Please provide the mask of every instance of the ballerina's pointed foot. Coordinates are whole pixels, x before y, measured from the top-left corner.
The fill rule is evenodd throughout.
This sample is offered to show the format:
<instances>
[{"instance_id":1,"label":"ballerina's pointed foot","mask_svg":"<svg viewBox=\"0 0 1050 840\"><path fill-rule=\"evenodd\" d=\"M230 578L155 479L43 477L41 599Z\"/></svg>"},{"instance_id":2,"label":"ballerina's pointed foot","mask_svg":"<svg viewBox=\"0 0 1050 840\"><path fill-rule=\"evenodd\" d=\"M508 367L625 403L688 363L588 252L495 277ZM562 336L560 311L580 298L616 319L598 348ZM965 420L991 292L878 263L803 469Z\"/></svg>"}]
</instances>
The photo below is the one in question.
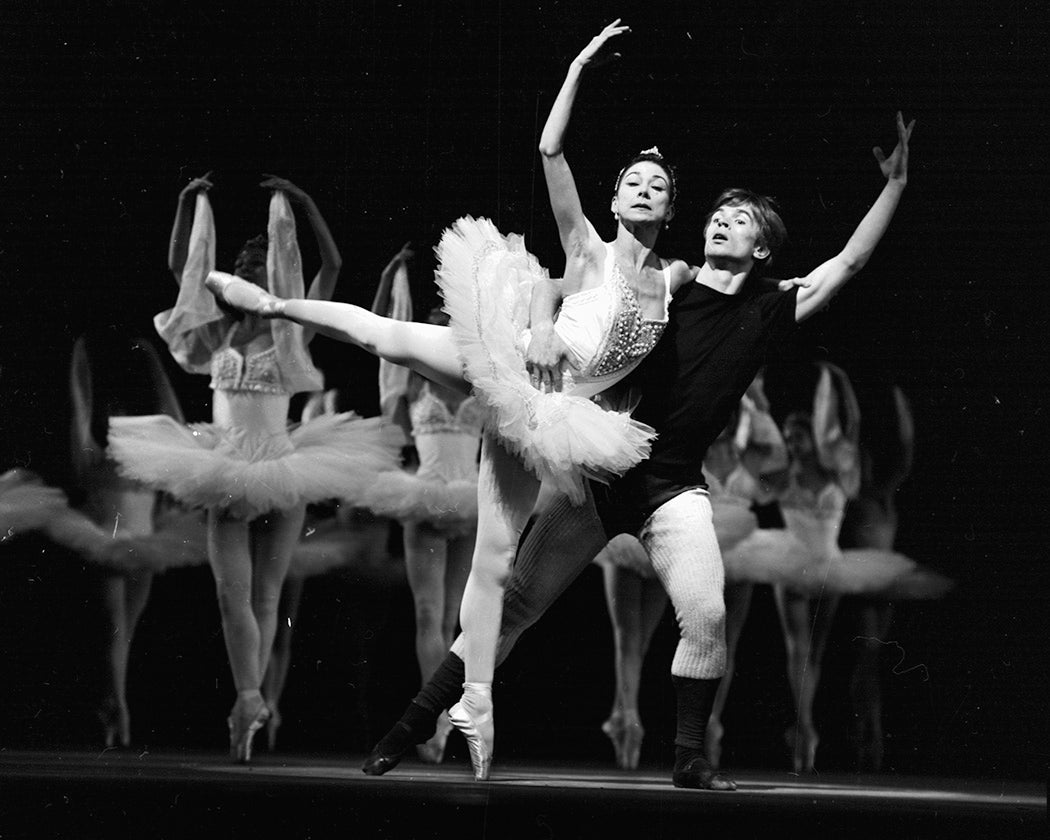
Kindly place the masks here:
<instances>
[{"instance_id":1,"label":"ballerina's pointed foot","mask_svg":"<svg viewBox=\"0 0 1050 840\"><path fill-rule=\"evenodd\" d=\"M283 311L285 301L271 294L257 285L238 277L219 271L210 271L205 281L205 286L221 301L235 309L265 318L279 317Z\"/></svg>"},{"instance_id":2,"label":"ballerina's pointed foot","mask_svg":"<svg viewBox=\"0 0 1050 840\"><path fill-rule=\"evenodd\" d=\"M617 766L622 769L634 770L638 768L641 747L644 739L644 729L641 723L637 710L628 710L618 713L614 712L602 725L601 730L609 738L613 745Z\"/></svg>"},{"instance_id":3,"label":"ballerina's pointed foot","mask_svg":"<svg viewBox=\"0 0 1050 840\"><path fill-rule=\"evenodd\" d=\"M475 780L484 781L489 778L494 746L494 725L491 693L474 693L469 691L448 711L449 719L454 727L461 732L468 744Z\"/></svg>"},{"instance_id":4,"label":"ballerina's pointed foot","mask_svg":"<svg viewBox=\"0 0 1050 840\"><path fill-rule=\"evenodd\" d=\"M708 723L705 736L705 744L706 758L712 768L717 769L721 766L722 744L724 729L720 721L711 718Z\"/></svg>"},{"instance_id":5,"label":"ballerina's pointed foot","mask_svg":"<svg viewBox=\"0 0 1050 840\"><path fill-rule=\"evenodd\" d=\"M230 755L235 762L246 764L251 762L252 743L255 733L265 725L270 716L270 710L261 696L247 698L238 697L227 720L230 733Z\"/></svg>"},{"instance_id":6,"label":"ballerina's pointed foot","mask_svg":"<svg viewBox=\"0 0 1050 840\"><path fill-rule=\"evenodd\" d=\"M97 713L103 727L104 748L128 748L131 742L130 731L130 717L127 707L113 700L104 701Z\"/></svg>"},{"instance_id":7,"label":"ballerina's pointed foot","mask_svg":"<svg viewBox=\"0 0 1050 840\"><path fill-rule=\"evenodd\" d=\"M797 725L793 725L785 731L784 738L788 748L791 752L793 769L795 773L815 773L815 756L819 743L819 736L814 728Z\"/></svg>"},{"instance_id":8,"label":"ballerina's pointed foot","mask_svg":"<svg viewBox=\"0 0 1050 840\"><path fill-rule=\"evenodd\" d=\"M422 761L434 764L440 764L443 760L448 737L453 728L447 713L443 712L438 719L435 734L424 743L417 745L417 754Z\"/></svg>"}]
</instances>

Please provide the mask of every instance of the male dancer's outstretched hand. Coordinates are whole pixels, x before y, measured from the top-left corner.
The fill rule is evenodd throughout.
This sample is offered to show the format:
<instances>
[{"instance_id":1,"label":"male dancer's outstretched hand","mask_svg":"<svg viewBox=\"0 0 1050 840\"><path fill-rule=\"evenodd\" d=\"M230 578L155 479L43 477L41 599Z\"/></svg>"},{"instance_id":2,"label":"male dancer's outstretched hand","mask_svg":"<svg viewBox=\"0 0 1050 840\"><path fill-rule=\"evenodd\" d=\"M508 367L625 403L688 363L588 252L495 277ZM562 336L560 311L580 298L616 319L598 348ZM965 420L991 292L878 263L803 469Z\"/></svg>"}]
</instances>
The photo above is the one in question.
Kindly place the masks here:
<instances>
[{"instance_id":1,"label":"male dancer's outstretched hand","mask_svg":"<svg viewBox=\"0 0 1050 840\"><path fill-rule=\"evenodd\" d=\"M912 120L905 126L901 112L899 110L896 115L896 122L898 141L890 156L886 157L881 148L877 146L873 148L873 152L885 177L889 180L899 182L902 186L907 184L908 158L908 143L916 121Z\"/></svg>"}]
</instances>

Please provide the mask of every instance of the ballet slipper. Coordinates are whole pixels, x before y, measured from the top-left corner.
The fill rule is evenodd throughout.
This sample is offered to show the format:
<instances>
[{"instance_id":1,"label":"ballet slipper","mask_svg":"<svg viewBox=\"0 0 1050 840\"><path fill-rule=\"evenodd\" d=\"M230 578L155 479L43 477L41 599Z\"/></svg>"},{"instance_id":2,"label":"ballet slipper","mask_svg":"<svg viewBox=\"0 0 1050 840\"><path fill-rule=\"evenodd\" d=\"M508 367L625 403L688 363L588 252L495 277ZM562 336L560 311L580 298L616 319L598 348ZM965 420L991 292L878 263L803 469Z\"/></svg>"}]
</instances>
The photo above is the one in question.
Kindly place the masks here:
<instances>
[{"instance_id":1,"label":"ballet slipper","mask_svg":"<svg viewBox=\"0 0 1050 840\"><path fill-rule=\"evenodd\" d=\"M109 698L102 703L97 713L103 727L103 733L104 747L108 749L129 747L131 742L130 731L130 718L128 708L113 698Z\"/></svg>"},{"instance_id":2,"label":"ballet slipper","mask_svg":"<svg viewBox=\"0 0 1050 840\"><path fill-rule=\"evenodd\" d=\"M709 763L714 769L718 769L721 763L722 747L722 742L724 729L720 721L713 718L711 718L707 724L705 736L705 747L706 757Z\"/></svg>"},{"instance_id":3,"label":"ballet slipper","mask_svg":"<svg viewBox=\"0 0 1050 840\"><path fill-rule=\"evenodd\" d=\"M632 770L637 769L639 763L641 746L644 739L644 729L641 724L637 710L632 709L613 713L608 720L603 723L601 728L604 734L609 738L613 745L617 766L622 769Z\"/></svg>"},{"instance_id":4,"label":"ballet slipper","mask_svg":"<svg viewBox=\"0 0 1050 840\"><path fill-rule=\"evenodd\" d=\"M680 788L704 790L729 791L736 790L736 782L726 774L713 768L702 755L697 754L689 760L682 762L682 766L674 770L672 779L675 787Z\"/></svg>"},{"instance_id":5,"label":"ballet slipper","mask_svg":"<svg viewBox=\"0 0 1050 840\"><path fill-rule=\"evenodd\" d=\"M792 765L795 773L815 773L815 756L819 743L819 737L815 729L811 727L806 727L799 724L790 726L784 733L784 739L787 746L792 755Z\"/></svg>"},{"instance_id":6,"label":"ballet slipper","mask_svg":"<svg viewBox=\"0 0 1050 840\"><path fill-rule=\"evenodd\" d=\"M283 720L276 704L268 703L269 719L267 723L267 749L272 752L276 750L277 734Z\"/></svg>"},{"instance_id":7,"label":"ballet slipper","mask_svg":"<svg viewBox=\"0 0 1050 840\"><path fill-rule=\"evenodd\" d=\"M475 780L484 781L489 778L494 747L494 729L493 710L490 687L476 688L472 686L466 690L460 700L448 712L450 722L464 737L468 744Z\"/></svg>"},{"instance_id":8,"label":"ballet slipper","mask_svg":"<svg viewBox=\"0 0 1050 840\"><path fill-rule=\"evenodd\" d=\"M230 753L235 762L246 764L251 762L252 741L256 732L263 727L270 716L270 711L262 697L257 693L253 696L239 696L232 709L227 721L230 733Z\"/></svg>"},{"instance_id":9,"label":"ballet slipper","mask_svg":"<svg viewBox=\"0 0 1050 840\"><path fill-rule=\"evenodd\" d=\"M283 310L285 301L274 296L255 284L233 275L217 271L210 271L205 281L205 286L221 301L234 309L265 318L272 318L280 316Z\"/></svg>"}]
</instances>

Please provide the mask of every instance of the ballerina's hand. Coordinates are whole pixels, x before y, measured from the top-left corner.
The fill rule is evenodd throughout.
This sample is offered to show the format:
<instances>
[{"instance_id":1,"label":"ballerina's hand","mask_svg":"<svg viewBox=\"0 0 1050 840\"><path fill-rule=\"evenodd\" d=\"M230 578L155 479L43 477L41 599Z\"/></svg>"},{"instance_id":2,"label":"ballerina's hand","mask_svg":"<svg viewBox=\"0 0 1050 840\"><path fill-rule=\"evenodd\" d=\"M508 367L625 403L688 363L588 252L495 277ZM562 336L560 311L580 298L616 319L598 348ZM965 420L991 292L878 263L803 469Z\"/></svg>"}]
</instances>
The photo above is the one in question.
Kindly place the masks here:
<instances>
[{"instance_id":1,"label":"ballerina's hand","mask_svg":"<svg viewBox=\"0 0 1050 840\"><path fill-rule=\"evenodd\" d=\"M595 36L576 58L576 61L583 65L599 66L613 60L620 58L621 53L611 52L603 49L606 43L612 38L631 31L629 26L620 24L621 19L617 18L603 29L599 35Z\"/></svg>"},{"instance_id":2,"label":"ballerina's hand","mask_svg":"<svg viewBox=\"0 0 1050 840\"><path fill-rule=\"evenodd\" d=\"M200 177L191 179L189 183L180 191L180 196L185 196L189 194L195 194L201 191L206 191L212 188L213 184L210 179L212 172L210 169L206 174Z\"/></svg>"},{"instance_id":3,"label":"ballerina's hand","mask_svg":"<svg viewBox=\"0 0 1050 840\"><path fill-rule=\"evenodd\" d=\"M881 147L874 147L873 152L885 177L889 180L899 181L903 186L907 181L908 159L908 143L915 124L915 119L905 125L902 114L898 111L896 117L896 124L898 139L897 145L888 158L883 152Z\"/></svg>"},{"instance_id":4,"label":"ballerina's hand","mask_svg":"<svg viewBox=\"0 0 1050 840\"><path fill-rule=\"evenodd\" d=\"M262 188L285 192L291 200L300 203L305 203L309 197L302 189L289 180L281 177L265 173L263 173L264 180L258 185Z\"/></svg>"},{"instance_id":5,"label":"ballerina's hand","mask_svg":"<svg viewBox=\"0 0 1050 840\"><path fill-rule=\"evenodd\" d=\"M545 393L561 391L564 371L568 368L577 368L570 350L552 328L543 330L534 330L525 354L525 361L532 385L539 390Z\"/></svg>"}]
</instances>

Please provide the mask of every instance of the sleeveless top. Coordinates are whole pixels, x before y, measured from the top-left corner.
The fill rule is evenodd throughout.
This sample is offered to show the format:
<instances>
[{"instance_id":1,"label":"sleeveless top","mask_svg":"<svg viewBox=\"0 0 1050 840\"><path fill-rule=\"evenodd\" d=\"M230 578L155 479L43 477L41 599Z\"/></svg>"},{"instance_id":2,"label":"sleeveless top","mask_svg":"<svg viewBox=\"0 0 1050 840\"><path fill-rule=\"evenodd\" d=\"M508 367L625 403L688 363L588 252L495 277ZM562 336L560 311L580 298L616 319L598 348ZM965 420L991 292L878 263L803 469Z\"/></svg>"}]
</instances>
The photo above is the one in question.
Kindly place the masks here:
<instances>
[{"instance_id":1,"label":"sleeveless top","mask_svg":"<svg viewBox=\"0 0 1050 840\"><path fill-rule=\"evenodd\" d=\"M281 373L276 344L261 351L245 355L230 345L230 340L236 328L235 324L227 335L224 345L213 354L211 361L211 386L212 390L237 391L246 391L271 394L289 394Z\"/></svg>"},{"instance_id":2,"label":"sleeveless top","mask_svg":"<svg viewBox=\"0 0 1050 840\"><path fill-rule=\"evenodd\" d=\"M425 382L418 396L408 407L419 463L416 477L424 480L476 482L478 473L477 460L484 415L481 405L475 397L467 397L452 411L445 402L432 391L429 382Z\"/></svg>"},{"instance_id":3,"label":"sleeveless top","mask_svg":"<svg viewBox=\"0 0 1050 840\"><path fill-rule=\"evenodd\" d=\"M612 245L604 242L606 251L602 285L565 296L553 329L575 356L580 370L571 372L571 386L564 389L568 392L596 394L623 378L656 346L668 323L668 305L671 299L669 262L663 266L664 292L664 315L662 320L644 318L636 295L616 262Z\"/></svg>"},{"instance_id":4,"label":"sleeveless top","mask_svg":"<svg viewBox=\"0 0 1050 840\"><path fill-rule=\"evenodd\" d=\"M418 397L409 406L409 413L414 437L441 433L454 434L462 434L478 437L481 433L484 417L483 412L476 398L468 397L461 401L453 413L446 403L432 391L429 382L424 382Z\"/></svg>"}]
</instances>

